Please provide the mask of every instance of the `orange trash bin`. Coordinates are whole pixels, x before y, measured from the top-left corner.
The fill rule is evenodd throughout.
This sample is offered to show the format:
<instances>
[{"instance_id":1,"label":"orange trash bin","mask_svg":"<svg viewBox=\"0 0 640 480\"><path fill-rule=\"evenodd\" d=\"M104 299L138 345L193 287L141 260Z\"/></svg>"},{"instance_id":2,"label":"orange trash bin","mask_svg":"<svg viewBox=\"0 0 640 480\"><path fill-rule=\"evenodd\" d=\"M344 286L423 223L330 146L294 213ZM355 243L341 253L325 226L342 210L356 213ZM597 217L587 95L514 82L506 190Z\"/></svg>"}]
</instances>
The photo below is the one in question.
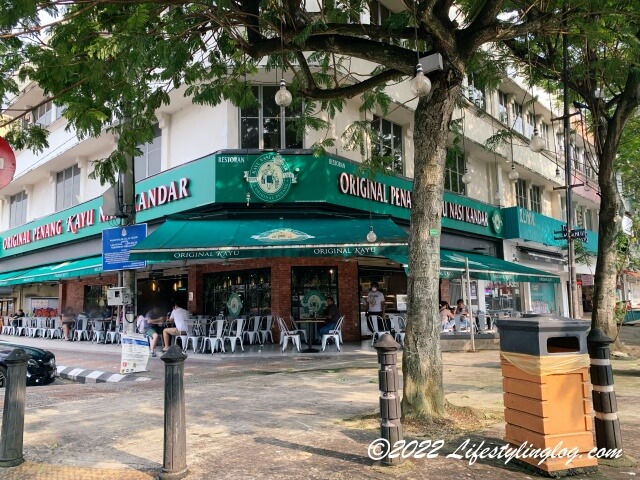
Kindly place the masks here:
<instances>
[{"instance_id":1,"label":"orange trash bin","mask_svg":"<svg viewBox=\"0 0 640 480\"><path fill-rule=\"evenodd\" d=\"M497 321L500 334L500 348L505 410L505 440L517 448L525 444L530 454L516 458L547 473L553 473L577 469L592 469L597 466L597 459L590 457L589 453L594 447L592 410L590 395L589 359L586 343L586 332L590 326L588 322L561 317L548 315Z\"/></svg>"}]
</instances>

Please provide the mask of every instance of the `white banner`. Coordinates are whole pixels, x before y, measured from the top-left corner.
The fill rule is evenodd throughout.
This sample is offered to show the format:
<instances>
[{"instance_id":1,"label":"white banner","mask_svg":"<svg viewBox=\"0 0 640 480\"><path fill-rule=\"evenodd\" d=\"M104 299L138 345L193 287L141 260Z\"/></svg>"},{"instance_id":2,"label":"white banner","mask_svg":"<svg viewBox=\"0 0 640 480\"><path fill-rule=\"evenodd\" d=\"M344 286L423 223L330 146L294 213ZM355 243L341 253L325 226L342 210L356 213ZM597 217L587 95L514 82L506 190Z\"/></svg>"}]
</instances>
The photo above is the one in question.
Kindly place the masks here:
<instances>
[{"instance_id":1,"label":"white banner","mask_svg":"<svg viewBox=\"0 0 640 480\"><path fill-rule=\"evenodd\" d=\"M142 334L137 334L122 334L122 349L120 373L122 374L138 372L147 370L147 365L150 353L148 337Z\"/></svg>"}]
</instances>

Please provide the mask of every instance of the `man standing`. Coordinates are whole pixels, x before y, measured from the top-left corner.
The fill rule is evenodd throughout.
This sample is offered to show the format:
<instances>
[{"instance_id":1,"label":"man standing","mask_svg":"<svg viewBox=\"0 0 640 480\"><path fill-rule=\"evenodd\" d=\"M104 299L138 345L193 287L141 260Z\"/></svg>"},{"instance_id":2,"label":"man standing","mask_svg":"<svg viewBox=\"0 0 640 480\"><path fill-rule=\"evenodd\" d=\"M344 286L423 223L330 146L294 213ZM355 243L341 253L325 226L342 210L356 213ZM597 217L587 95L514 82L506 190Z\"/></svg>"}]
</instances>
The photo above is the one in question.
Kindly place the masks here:
<instances>
[{"instance_id":1,"label":"man standing","mask_svg":"<svg viewBox=\"0 0 640 480\"><path fill-rule=\"evenodd\" d=\"M189 318L189 312L185 309L181 308L179 305L175 304L169 320L174 322L175 326L174 328L168 328L164 329L163 334L164 348L162 350L166 352L169 348L171 335L176 336L180 335L183 332L187 332L187 322Z\"/></svg>"},{"instance_id":2,"label":"man standing","mask_svg":"<svg viewBox=\"0 0 640 480\"><path fill-rule=\"evenodd\" d=\"M383 331L386 330L384 323L384 318L386 305L385 302L385 297L383 293L378 290L379 286L378 282L373 282L367 297L367 304L368 310L367 315L376 315L380 317L378 320L378 329Z\"/></svg>"}]
</instances>

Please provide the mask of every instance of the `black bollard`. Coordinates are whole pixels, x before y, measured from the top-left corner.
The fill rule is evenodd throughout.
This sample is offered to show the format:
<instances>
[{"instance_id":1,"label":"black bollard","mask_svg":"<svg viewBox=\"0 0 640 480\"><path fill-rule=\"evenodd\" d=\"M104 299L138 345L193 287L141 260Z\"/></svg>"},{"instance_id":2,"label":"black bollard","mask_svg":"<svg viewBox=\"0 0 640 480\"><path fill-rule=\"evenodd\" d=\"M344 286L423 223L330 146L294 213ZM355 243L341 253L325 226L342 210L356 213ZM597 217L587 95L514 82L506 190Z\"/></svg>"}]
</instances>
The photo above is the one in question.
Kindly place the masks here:
<instances>
[{"instance_id":1,"label":"black bollard","mask_svg":"<svg viewBox=\"0 0 640 480\"><path fill-rule=\"evenodd\" d=\"M587 346L590 358L590 375L593 388L592 394L593 406L595 413L596 448L617 449L622 449L621 431L617 411L617 406L612 369L610 361L610 350L609 345L614 341L598 329L592 329L587 338Z\"/></svg>"},{"instance_id":2,"label":"black bollard","mask_svg":"<svg viewBox=\"0 0 640 480\"><path fill-rule=\"evenodd\" d=\"M27 364L31 356L19 348L12 351L6 359L7 369L7 374L2 427L0 435L0 467L11 467L16 466L24 462L23 451L23 441L26 395L26 380Z\"/></svg>"},{"instance_id":3,"label":"black bollard","mask_svg":"<svg viewBox=\"0 0 640 480\"><path fill-rule=\"evenodd\" d=\"M184 374L184 363L187 357L178 345L174 345L160 358L165 364L165 394L164 417L164 455L162 472L159 476L159 480L174 480L183 478L188 475L186 460L186 428L185 409L184 386L183 382Z\"/></svg>"},{"instance_id":4,"label":"black bollard","mask_svg":"<svg viewBox=\"0 0 640 480\"><path fill-rule=\"evenodd\" d=\"M401 420L401 407L400 398L398 393L399 383L398 374L396 365L397 361L397 349L401 346L395 342L390 334L385 334L373 345L378 353L378 361L380 368L378 373L379 377L380 399L381 431L381 437L387 440L391 449L403 438ZM399 465L402 461L401 455L390 459L388 450L386 454L381 460L381 463L385 465Z\"/></svg>"}]
</instances>

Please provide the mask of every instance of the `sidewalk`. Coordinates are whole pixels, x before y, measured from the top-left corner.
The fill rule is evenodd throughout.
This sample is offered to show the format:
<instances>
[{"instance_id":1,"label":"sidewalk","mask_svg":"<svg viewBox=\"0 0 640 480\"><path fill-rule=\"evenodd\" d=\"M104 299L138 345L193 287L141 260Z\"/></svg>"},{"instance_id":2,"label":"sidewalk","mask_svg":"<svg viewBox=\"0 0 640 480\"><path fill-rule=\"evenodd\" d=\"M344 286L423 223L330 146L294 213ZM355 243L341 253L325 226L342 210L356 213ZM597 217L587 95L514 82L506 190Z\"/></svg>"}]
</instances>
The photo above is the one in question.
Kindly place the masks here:
<instances>
[{"instance_id":1,"label":"sidewalk","mask_svg":"<svg viewBox=\"0 0 640 480\"><path fill-rule=\"evenodd\" d=\"M398 469L381 468L366 456L369 444L379 436L379 400L376 353L367 343L321 355L259 351L221 355L190 355L185 364L185 387L187 430L187 463L191 479L277 478L282 479L373 479L390 478L438 480L451 478L504 479L536 478L530 472L510 463L482 459L470 466L468 460L446 457L469 440L469 445L483 441L503 445L502 391L498 352L443 353L446 399L453 405L478 408L479 415L468 415L469 432L405 425L405 439L422 441L443 439L445 444L433 459L410 460ZM24 445L25 464L0 470L1 479L152 479L161 471L163 459L163 362L155 357L144 374L151 381L60 385L28 389ZM614 360L616 388L625 452L636 457L640 447L640 369L636 360ZM119 363L119 347L61 342L42 342L55 352L60 365L115 372ZM571 478L624 480L640 472L636 467L614 468L602 465L596 474Z\"/></svg>"}]
</instances>

